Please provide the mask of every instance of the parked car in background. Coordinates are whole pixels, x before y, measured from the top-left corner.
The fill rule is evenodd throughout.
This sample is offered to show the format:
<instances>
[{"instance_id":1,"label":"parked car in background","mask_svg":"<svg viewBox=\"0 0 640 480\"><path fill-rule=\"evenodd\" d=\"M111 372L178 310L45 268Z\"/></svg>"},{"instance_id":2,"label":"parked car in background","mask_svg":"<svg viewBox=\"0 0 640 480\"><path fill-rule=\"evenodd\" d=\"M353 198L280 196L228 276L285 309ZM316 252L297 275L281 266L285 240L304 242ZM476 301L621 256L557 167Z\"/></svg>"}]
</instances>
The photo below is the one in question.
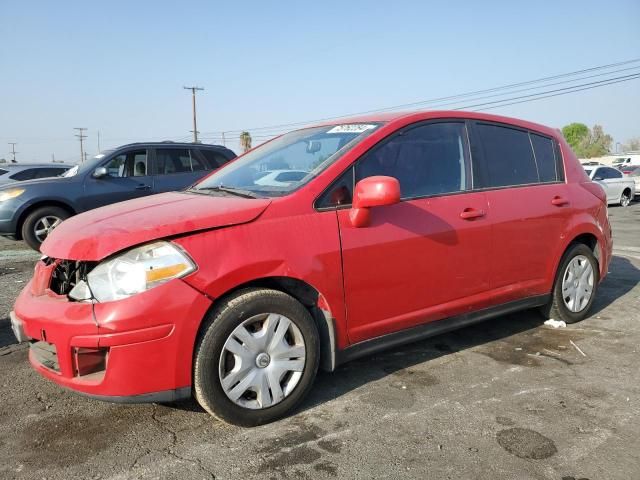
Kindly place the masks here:
<instances>
[{"instance_id":1,"label":"parked car in background","mask_svg":"<svg viewBox=\"0 0 640 480\"><path fill-rule=\"evenodd\" d=\"M258 185L269 186L287 186L299 181L309 174L309 171L297 170L292 170L280 169L282 170L264 171L257 174L254 183Z\"/></svg>"},{"instance_id":2,"label":"parked car in background","mask_svg":"<svg viewBox=\"0 0 640 480\"><path fill-rule=\"evenodd\" d=\"M22 239L36 251L41 243L62 221L75 214L113 203L158 193L183 189L235 157L233 151L221 146L188 143L156 142L130 144L101 153L90 160L66 171L62 177L33 180L26 180L21 183L0 188L0 235L18 240Z\"/></svg>"},{"instance_id":3,"label":"parked car in background","mask_svg":"<svg viewBox=\"0 0 640 480\"><path fill-rule=\"evenodd\" d=\"M597 161L583 161L580 163L584 166L596 166L601 165L603 164Z\"/></svg>"},{"instance_id":4,"label":"parked car in background","mask_svg":"<svg viewBox=\"0 0 640 480\"><path fill-rule=\"evenodd\" d=\"M10 314L18 341L29 341L31 364L45 378L94 398L121 402L168 401L194 396L209 413L232 423L260 425L285 415L309 393L319 367L331 371L345 361L522 309L539 307L544 316L572 323L585 318L611 260L612 244L604 190L590 180L558 130L525 121L478 113L452 111L382 114L297 130L263 144L186 190L131 201L81 214L62 223L42 244L43 255ZM289 185L261 185L258 173L277 163L308 174Z\"/></svg>"},{"instance_id":5,"label":"parked car in background","mask_svg":"<svg viewBox=\"0 0 640 480\"><path fill-rule=\"evenodd\" d=\"M593 168L584 168L587 175L595 182L599 183L605 190L608 204L619 204L624 207L628 206L635 195L635 182L631 179L625 177L621 171L615 168L606 166L600 166Z\"/></svg>"},{"instance_id":6,"label":"parked car in background","mask_svg":"<svg viewBox=\"0 0 640 480\"><path fill-rule=\"evenodd\" d=\"M8 184L13 182L59 176L72 167L71 165L51 163L33 164L12 163L10 164L0 164L0 185Z\"/></svg>"},{"instance_id":7,"label":"parked car in background","mask_svg":"<svg viewBox=\"0 0 640 480\"><path fill-rule=\"evenodd\" d=\"M619 157L615 158L612 162L611 166L618 168L629 165L640 165L640 154L630 154Z\"/></svg>"},{"instance_id":8,"label":"parked car in background","mask_svg":"<svg viewBox=\"0 0 640 480\"><path fill-rule=\"evenodd\" d=\"M635 184L635 194L636 196L640 195L640 165L631 165L629 166L625 166L620 169L624 177L629 178L633 180Z\"/></svg>"}]
</instances>

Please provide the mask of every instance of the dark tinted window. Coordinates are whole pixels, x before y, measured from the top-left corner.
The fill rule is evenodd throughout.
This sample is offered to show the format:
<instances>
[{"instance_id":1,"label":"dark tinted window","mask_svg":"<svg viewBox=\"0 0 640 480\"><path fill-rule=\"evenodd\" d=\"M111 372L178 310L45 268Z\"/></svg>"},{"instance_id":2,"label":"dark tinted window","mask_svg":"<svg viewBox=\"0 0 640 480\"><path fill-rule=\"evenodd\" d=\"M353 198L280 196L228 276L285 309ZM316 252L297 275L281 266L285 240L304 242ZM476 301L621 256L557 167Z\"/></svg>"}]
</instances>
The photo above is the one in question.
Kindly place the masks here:
<instances>
[{"instance_id":1,"label":"dark tinted window","mask_svg":"<svg viewBox=\"0 0 640 480\"><path fill-rule=\"evenodd\" d=\"M369 176L384 175L397 178L400 184L402 198L410 198L455 192L467 189L468 176L466 157L466 132L464 123L450 123L429 124L413 128L385 142L368 153L356 163L356 182Z\"/></svg>"},{"instance_id":2,"label":"dark tinted window","mask_svg":"<svg viewBox=\"0 0 640 480\"><path fill-rule=\"evenodd\" d=\"M497 187L515 185L525 185L539 182L536 165L528 133L520 130L488 124L477 124L476 128L482 146L488 177L485 181L485 185L477 185L488 187Z\"/></svg>"},{"instance_id":3,"label":"dark tinted window","mask_svg":"<svg viewBox=\"0 0 640 480\"><path fill-rule=\"evenodd\" d=\"M196 171L204 170L207 169L195 152L188 149L156 149L156 155L158 168L157 169L158 174L169 174Z\"/></svg>"},{"instance_id":4,"label":"dark tinted window","mask_svg":"<svg viewBox=\"0 0 640 480\"><path fill-rule=\"evenodd\" d=\"M534 151L540 182L553 182L557 180L556 163L553 141L552 139L531 133L530 136Z\"/></svg>"},{"instance_id":5,"label":"dark tinted window","mask_svg":"<svg viewBox=\"0 0 640 480\"><path fill-rule=\"evenodd\" d=\"M57 176L61 174L68 169L64 168L54 167L45 167L37 170L35 178L42 178L53 177Z\"/></svg>"},{"instance_id":6,"label":"dark tinted window","mask_svg":"<svg viewBox=\"0 0 640 480\"><path fill-rule=\"evenodd\" d=\"M199 150L201 154L203 154L206 159L209 163L211 168L215 169L220 167L229 161L224 155L214 151L206 149L201 149L203 150Z\"/></svg>"},{"instance_id":7,"label":"dark tinted window","mask_svg":"<svg viewBox=\"0 0 640 480\"><path fill-rule=\"evenodd\" d=\"M4 174L8 173L8 171L3 169L0 169L0 175L4 175Z\"/></svg>"},{"instance_id":8,"label":"dark tinted window","mask_svg":"<svg viewBox=\"0 0 640 480\"><path fill-rule=\"evenodd\" d=\"M316 208L324 208L344 205L348 205L352 203L352 195L354 183L354 168L350 168L340 176L323 194L316 203Z\"/></svg>"},{"instance_id":9,"label":"dark tinted window","mask_svg":"<svg viewBox=\"0 0 640 480\"><path fill-rule=\"evenodd\" d=\"M30 169L25 169L18 172L10 176L11 179L19 181L32 179L36 178L36 176L38 169L34 168L28 168Z\"/></svg>"},{"instance_id":10,"label":"dark tinted window","mask_svg":"<svg viewBox=\"0 0 640 480\"><path fill-rule=\"evenodd\" d=\"M596 176L602 177L604 179L612 179L621 178L623 177L622 173L618 170L613 168L605 167L607 168L603 168L599 169L596 173Z\"/></svg>"}]
</instances>

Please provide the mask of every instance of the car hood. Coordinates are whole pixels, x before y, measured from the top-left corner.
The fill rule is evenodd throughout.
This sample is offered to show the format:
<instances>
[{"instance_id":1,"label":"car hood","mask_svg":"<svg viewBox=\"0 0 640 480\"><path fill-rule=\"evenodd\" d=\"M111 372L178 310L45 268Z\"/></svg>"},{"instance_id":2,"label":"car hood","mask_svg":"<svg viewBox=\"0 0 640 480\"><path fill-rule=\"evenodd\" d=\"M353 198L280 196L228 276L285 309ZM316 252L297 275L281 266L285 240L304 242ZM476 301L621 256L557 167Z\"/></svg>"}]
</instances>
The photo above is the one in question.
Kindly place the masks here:
<instances>
[{"instance_id":1,"label":"car hood","mask_svg":"<svg viewBox=\"0 0 640 480\"><path fill-rule=\"evenodd\" d=\"M205 195L176 192L170 192L114 204L83 213L65 221L51 233L41 246L41 251L47 256L54 258L89 261L98 261L121 250L140 244L163 238L249 222L257 218L272 201L268 199L249 199L238 197Z\"/></svg>"},{"instance_id":2,"label":"car hood","mask_svg":"<svg viewBox=\"0 0 640 480\"><path fill-rule=\"evenodd\" d=\"M46 184L54 184L58 185L62 182L67 182L74 181L75 177L47 177L45 178L19 181L13 180L7 183L0 183L0 189L9 188L23 188L31 186Z\"/></svg>"}]
</instances>

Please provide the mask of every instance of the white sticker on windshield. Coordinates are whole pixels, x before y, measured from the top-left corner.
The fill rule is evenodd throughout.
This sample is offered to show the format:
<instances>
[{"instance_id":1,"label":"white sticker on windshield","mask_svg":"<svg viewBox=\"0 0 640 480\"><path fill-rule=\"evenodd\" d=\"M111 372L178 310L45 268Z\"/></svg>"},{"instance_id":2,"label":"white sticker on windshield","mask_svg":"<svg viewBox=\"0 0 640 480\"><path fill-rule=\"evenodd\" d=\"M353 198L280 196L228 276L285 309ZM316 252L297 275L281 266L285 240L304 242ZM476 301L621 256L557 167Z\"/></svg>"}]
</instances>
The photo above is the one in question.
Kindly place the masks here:
<instances>
[{"instance_id":1,"label":"white sticker on windshield","mask_svg":"<svg viewBox=\"0 0 640 480\"><path fill-rule=\"evenodd\" d=\"M335 133L362 133L370 129L375 128L375 125L369 124L345 124L343 125L339 125L334 127L327 131L328 134Z\"/></svg>"}]
</instances>

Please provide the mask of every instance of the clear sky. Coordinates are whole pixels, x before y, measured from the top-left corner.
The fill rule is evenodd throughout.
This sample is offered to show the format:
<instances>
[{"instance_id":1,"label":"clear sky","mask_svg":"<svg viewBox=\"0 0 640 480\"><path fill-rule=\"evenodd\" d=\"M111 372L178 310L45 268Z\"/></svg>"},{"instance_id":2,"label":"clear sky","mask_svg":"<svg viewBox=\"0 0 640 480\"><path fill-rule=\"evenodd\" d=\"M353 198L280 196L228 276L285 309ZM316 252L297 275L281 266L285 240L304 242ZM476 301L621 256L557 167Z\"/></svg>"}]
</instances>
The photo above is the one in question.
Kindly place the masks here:
<instances>
[{"instance_id":1,"label":"clear sky","mask_svg":"<svg viewBox=\"0 0 640 480\"><path fill-rule=\"evenodd\" d=\"M191 138L191 98L182 85L200 85L207 89L198 96L198 126L206 141L216 140L210 133L322 118L482 89L640 57L640 0L501 1L315 1L172 2L158 1L62 1L0 0L0 157L9 158L10 142L17 141L18 160L49 160L53 152L59 160L78 161L80 151L73 127L88 127L88 152L95 153L98 130L103 148L133 141ZM589 91L496 109L491 112L523 118L558 127L574 121L601 124L619 143L640 134L640 79ZM236 150L236 139L227 143ZM261 132L252 132L257 142Z\"/></svg>"}]
</instances>

